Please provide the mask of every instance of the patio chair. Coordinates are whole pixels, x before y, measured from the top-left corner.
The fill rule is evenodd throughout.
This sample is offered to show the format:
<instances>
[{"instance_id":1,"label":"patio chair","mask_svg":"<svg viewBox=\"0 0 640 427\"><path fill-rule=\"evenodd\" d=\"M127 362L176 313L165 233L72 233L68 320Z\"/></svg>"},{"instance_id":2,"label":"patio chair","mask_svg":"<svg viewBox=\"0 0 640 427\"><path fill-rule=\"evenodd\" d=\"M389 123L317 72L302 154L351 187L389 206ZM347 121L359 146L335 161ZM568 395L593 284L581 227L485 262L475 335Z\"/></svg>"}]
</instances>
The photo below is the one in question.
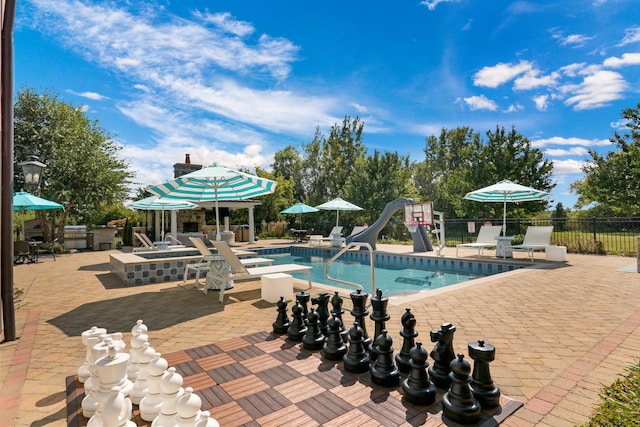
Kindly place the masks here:
<instances>
[{"instance_id":1,"label":"patio chair","mask_svg":"<svg viewBox=\"0 0 640 427\"><path fill-rule=\"evenodd\" d=\"M14 241L14 264L22 264L26 262L28 264L34 262L33 254L30 243L26 241Z\"/></svg>"},{"instance_id":2,"label":"patio chair","mask_svg":"<svg viewBox=\"0 0 640 427\"><path fill-rule=\"evenodd\" d=\"M49 242L42 242L38 244L37 251L38 251L38 255L43 254L51 254L53 258L54 261L56 261L55 246L58 241L58 238L55 238L53 241Z\"/></svg>"},{"instance_id":3,"label":"patio chair","mask_svg":"<svg viewBox=\"0 0 640 427\"><path fill-rule=\"evenodd\" d=\"M196 263L188 264L185 267L183 278L183 283L186 283L190 271L195 271L196 275L195 280L195 287L198 288L199 279L201 272L204 271L208 272L210 268L210 264L206 257L216 254L211 252L209 248L202 239L199 238L189 237L189 239L195 247L200 252L203 257L198 261ZM238 260L245 266L272 265L273 260L265 258L254 257L252 258L243 258Z\"/></svg>"},{"instance_id":4,"label":"patio chair","mask_svg":"<svg viewBox=\"0 0 640 427\"><path fill-rule=\"evenodd\" d=\"M311 235L309 239L310 245L316 244L317 246L321 245L323 241L332 241L333 239L332 235L337 233L341 233L343 228L342 226L334 226L327 237L325 237L321 235Z\"/></svg>"},{"instance_id":5,"label":"patio chair","mask_svg":"<svg viewBox=\"0 0 640 427\"><path fill-rule=\"evenodd\" d=\"M302 273L307 275L309 290L312 286L311 271L312 267L298 264L288 264L254 267L252 268L244 266L241 261L231 250L227 243L223 241L212 242L218 253L224 257L226 261L230 266L233 280L244 280L261 278L264 275L278 273ZM223 302L224 294L224 289L220 289L220 302Z\"/></svg>"},{"instance_id":6,"label":"patio chair","mask_svg":"<svg viewBox=\"0 0 640 427\"><path fill-rule=\"evenodd\" d=\"M537 250L545 250L550 244L551 236L554 226L529 226L526 231L524 239L522 244L510 246L513 251L526 251L531 261L533 261L533 253Z\"/></svg>"},{"instance_id":7,"label":"patio chair","mask_svg":"<svg viewBox=\"0 0 640 427\"><path fill-rule=\"evenodd\" d=\"M486 248L496 247L497 244L496 239L500 234L502 226L494 226L482 225L479 231L477 238L475 242L471 243L465 243L456 245L456 257L458 257L458 249L462 247L463 248L475 248L478 249L477 258L480 258L481 253L485 247Z\"/></svg>"}]
</instances>

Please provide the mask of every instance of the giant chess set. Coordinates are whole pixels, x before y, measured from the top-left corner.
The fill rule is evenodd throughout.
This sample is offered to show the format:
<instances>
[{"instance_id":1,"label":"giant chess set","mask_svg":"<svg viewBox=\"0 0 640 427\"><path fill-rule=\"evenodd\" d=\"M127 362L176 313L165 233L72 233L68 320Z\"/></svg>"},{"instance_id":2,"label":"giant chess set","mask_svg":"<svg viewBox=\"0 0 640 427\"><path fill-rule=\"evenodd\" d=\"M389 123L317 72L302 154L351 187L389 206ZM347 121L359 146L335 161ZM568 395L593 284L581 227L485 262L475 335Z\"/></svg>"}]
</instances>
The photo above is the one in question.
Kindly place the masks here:
<instances>
[{"instance_id":1,"label":"giant chess set","mask_svg":"<svg viewBox=\"0 0 640 427\"><path fill-rule=\"evenodd\" d=\"M150 346L147 326L140 320L132 327L130 351L126 352L121 333L108 333L104 328L92 327L82 333L82 341L86 348L86 359L75 377L68 377L67 392L75 392L76 408L69 408L69 425L128 427L138 425L189 427L208 427L234 425L281 425L288 417L305 425L384 425L394 426L401 425L497 425L523 404L503 396L491 377L490 366L496 355L495 347L481 339L467 344L468 356L473 362L473 368L463 353L455 353L453 342L456 326L446 322L428 336L434 346L429 354L417 336L416 319L408 307L400 320L401 349L394 355L393 340L386 327L390 317L387 311L388 300L379 289L370 300L371 315L368 310L369 295L359 290L350 293L353 319L349 328L345 327L343 299L337 292L332 297L324 291L313 297L306 291L298 292L289 317L286 300L280 297L271 333L264 332L163 356ZM374 339L366 332L367 316L374 324Z\"/></svg>"}]
</instances>

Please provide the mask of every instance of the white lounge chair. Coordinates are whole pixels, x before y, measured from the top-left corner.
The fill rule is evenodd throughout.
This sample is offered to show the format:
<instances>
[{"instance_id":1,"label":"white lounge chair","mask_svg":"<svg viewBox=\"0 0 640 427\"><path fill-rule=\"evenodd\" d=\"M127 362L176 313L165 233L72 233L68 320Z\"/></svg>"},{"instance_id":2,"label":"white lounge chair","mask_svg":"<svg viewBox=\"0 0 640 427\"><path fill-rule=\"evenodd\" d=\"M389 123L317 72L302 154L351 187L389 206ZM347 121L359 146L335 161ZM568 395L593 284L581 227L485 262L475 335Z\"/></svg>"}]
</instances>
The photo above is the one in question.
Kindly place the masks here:
<instances>
[{"instance_id":1,"label":"white lounge chair","mask_svg":"<svg viewBox=\"0 0 640 427\"><path fill-rule=\"evenodd\" d=\"M462 247L463 248L474 248L478 250L477 257L480 258L481 253L484 248L496 247L497 243L496 239L500 234L502 226L493 226L483 225L480 229L476 241L473 243L465 243L456 245L456 257L458 257L458 249Z\"/></svg>"},{"instance_id":2,"label":"white lounge chair","mask_svg":"<svg viewBox=\"0 0 640 427\"><path fill-rule=\"evenodd\" d=\"M231 268L232 276L233 280L244 280L258 278L264 275L276 273L303 273L307 275L309 287L312 288L311 267L297 264L287 264L266 266L249 268L244 266L241 261L231 250L227 243L223 241L212 242L219 254L223 256ZM224 289L220 289L220 302L222 303L224 299Z\"/></svg>"},{"instance_id":3,"label":"white lounge chair","mask_svg":"<svg viewBox=\"0 0 640 427\"><path fill-rule=\"evenodd\" d=\"M545 250L550 244L551 236L554 226L529 226L526 231L523 243L519 245L514 245L510 248L514 251L526 251L531 261L533 261L533 253L537 250Z\"/></svg>"},{"instance_id":4,"label":"white lounge chair","mask_svg":"<svg viewBox=\"0 0 640 427\"><path fill-rule=\"evenodd\" d=\"M319 246L321 245L323 241L332 241L333 239L333 234L341 233L343 228L343 226L334 226L327 237L325 237L321 235L311 235L309 241L311 246L315 243L318 247Z\"/></svg>"},{"instance_id":5,"label":"white lounge chair","mask_svg":"<svg viewBox=\"0 0 640 427\"><path fill-rule=\"evenodd\" d=\"M190 271L195 271L196 275L195 280L195 287L197 288L199 283L199 279L201 272L206 271L208 272L210 268L210 264L206 257L214 254L209 249L203 240L199 238L189 237L189 239L193 245L197 248L202 256L202 259L195 263L185 265L185 268L183 278L183 283L186 283ZM253 258L243 258L238 260L245 266L271 265L274 261L271 259L255 257Z\"/></svg>"},{"instance_id":6,"label":"white lounge chair","mask_svg":"<svg viewBox=\"0 0 640 427\"><path fill-rule=\"evenodd\" d=\"M149 237L142 233L134 233L137 238L142 244L142 246L133 248L133 252L150 251L159 250L159 247L152 242ZM181 245L167 245L167 249L171 250L172 249L181 249L187 246Z\"/></svg>"}]
</instances>

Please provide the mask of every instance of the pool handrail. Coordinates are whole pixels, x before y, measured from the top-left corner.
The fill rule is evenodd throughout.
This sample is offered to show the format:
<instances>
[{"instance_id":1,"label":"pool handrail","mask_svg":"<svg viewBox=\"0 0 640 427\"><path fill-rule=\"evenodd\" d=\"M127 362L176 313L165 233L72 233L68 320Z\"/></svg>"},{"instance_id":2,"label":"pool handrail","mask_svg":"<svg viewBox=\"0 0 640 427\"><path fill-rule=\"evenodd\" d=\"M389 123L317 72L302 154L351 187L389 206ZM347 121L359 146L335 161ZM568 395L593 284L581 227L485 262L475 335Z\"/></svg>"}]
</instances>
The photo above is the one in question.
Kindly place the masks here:
<instances>
[{"instance_id":1,"label":"pool handrail","mask_svg":"<svg viewBox=\"0 0 640 427\"><path fill-rule=\"evenodd\" d=\"M339 251L330 259L325 263L324 272L326 278L334 282L340 283L347 286L351 286L364 291L364 287L358 284L330 277L328 273L328 268L330 264L351 248L360 247L364 246L368 249L370 256L371 278L371 295L375 295L375 279L374 254L371 245L365 242L351 242Z\"/></svg>"}]
</instances>

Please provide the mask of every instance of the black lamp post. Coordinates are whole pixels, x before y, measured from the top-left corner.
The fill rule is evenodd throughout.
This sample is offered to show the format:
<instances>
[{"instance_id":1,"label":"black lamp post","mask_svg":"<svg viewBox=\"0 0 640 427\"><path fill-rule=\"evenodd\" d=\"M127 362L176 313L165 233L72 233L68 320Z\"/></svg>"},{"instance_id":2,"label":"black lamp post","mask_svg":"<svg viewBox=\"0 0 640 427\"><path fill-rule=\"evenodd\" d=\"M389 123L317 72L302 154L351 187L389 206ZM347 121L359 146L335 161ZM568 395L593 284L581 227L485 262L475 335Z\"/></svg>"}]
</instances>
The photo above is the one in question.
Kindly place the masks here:
<instances>
[{"instance_id":1,"label":"black lamp post","mask_svg":"<svg viewBox=\"0 0 640 427\"><path fill-rule=\"evenodd\" d=\"M25 190L36 193L40 185L43 170L46 168L46 164L40 162L38 157L34 155L31 155L28 160L20 163L19 164L22 168L24 179L24 186Z\"/></svg>"}]
</instances>

